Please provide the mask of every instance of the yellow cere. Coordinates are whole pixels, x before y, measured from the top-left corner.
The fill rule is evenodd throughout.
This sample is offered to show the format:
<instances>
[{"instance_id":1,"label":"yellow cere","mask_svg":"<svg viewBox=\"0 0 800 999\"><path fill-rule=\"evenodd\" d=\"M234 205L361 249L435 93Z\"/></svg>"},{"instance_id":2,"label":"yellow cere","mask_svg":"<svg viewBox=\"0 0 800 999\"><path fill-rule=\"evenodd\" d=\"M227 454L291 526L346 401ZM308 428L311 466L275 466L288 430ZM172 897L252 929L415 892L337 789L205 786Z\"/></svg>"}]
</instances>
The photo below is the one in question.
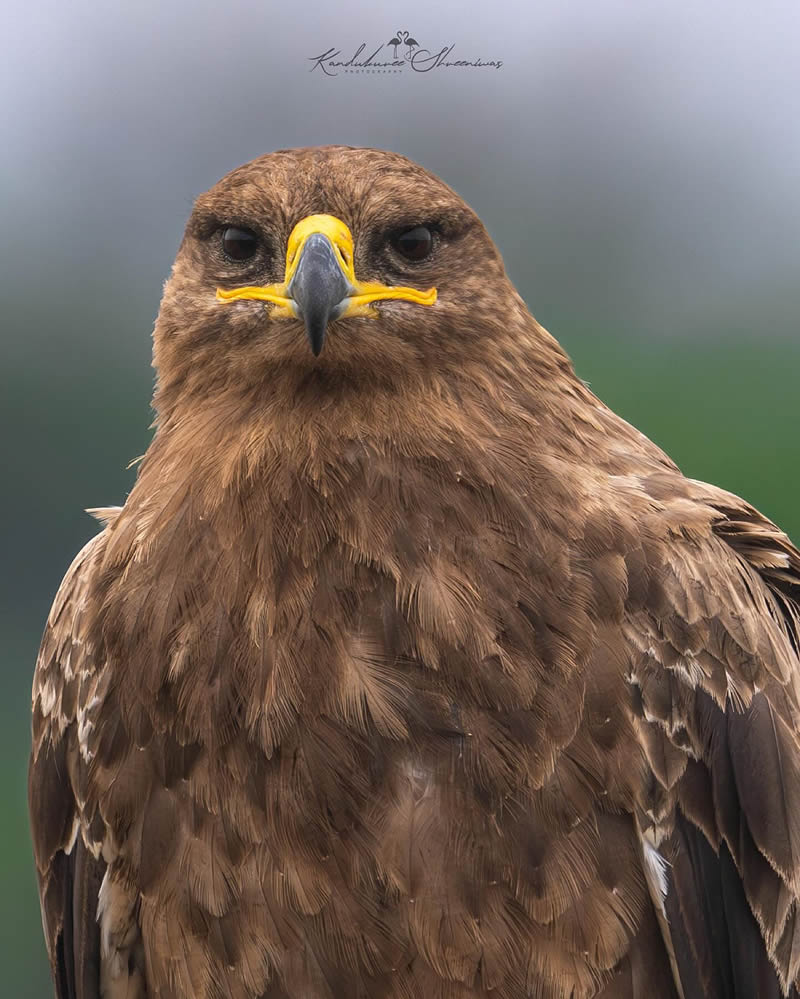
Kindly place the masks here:
<instances>
[{"instance_id":1,"label":"yellow cere","mask_svg":"<svg viewBox=\"0 0 800 999\"><path fill-rule=\"evenodd\" d=\"M285 275L283 283L263 286L250 286L227 289L218 288L216 294L219 300L225 302L243 299L261 300L276 306L271 315L278 317L291 317L295 315L294 304L288 293L288 286L299 264L305 243L312 234L319 233L327 236L336 250L342 272L356 292L347 298L348 305L341 316L378 316L376 310L370 307L370 303L381 300L398 299L422 305L433 305L437 297L437 291L435 287L424 291L409 287L384 285L377 282L362 282L356 278L354 268L354 241L349 227L337 217L324 214L314 214L306 217L296 224L289 237L287 245Z\"/></svg>"}]
</instances>

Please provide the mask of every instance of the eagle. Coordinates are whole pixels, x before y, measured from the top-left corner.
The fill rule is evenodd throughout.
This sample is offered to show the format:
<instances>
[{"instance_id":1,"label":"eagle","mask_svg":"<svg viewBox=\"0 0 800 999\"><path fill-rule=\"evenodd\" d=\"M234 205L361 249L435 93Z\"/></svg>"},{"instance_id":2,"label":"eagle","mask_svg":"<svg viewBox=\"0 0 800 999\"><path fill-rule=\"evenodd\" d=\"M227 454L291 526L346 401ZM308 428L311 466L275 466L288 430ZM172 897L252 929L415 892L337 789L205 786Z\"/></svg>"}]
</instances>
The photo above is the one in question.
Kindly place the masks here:
<instances>
[{"instance_id":1,"label":"eagle","mask_svg":"<svg viewBox=\"0 0 800 999\"><path fill-rule=\"evenodd\" d=\"M196 201L164 292L154 332L155 432L124 506L94 511L103 525L67 570L49 616L33 679L29 805L44 932L59 999L737 999L798 997L800 956L800 552L777 526L738 496L685 476L657 446L594 397L559 345L528 312L482 222L449 186L402 155L373 149L333 146L273 152L231 172Z\"/></svg>"}]
</instances>

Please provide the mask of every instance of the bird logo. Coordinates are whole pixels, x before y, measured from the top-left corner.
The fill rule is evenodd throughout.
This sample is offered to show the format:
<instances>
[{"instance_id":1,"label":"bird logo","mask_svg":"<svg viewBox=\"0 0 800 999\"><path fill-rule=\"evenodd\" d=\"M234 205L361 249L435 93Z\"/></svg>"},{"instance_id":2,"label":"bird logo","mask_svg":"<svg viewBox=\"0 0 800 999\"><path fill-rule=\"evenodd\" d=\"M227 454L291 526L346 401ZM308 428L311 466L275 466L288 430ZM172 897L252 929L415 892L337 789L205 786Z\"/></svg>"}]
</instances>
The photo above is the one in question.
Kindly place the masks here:
<instances>
[{"instance_id":1,"label":"bird logo","mask_svg":"<svg viewBox=\"0 0 800 999\"><path fill-rule=\"evenodd\" d=\"M420 43L412 37L409 37L409 31L403 30L397 32L386 44L393 46L395 60L397 57L397 51L399 46L405 44L407 48L406 57L408 60L412 57L414 49L418 47Z\"/></svg>"}]
</instances>

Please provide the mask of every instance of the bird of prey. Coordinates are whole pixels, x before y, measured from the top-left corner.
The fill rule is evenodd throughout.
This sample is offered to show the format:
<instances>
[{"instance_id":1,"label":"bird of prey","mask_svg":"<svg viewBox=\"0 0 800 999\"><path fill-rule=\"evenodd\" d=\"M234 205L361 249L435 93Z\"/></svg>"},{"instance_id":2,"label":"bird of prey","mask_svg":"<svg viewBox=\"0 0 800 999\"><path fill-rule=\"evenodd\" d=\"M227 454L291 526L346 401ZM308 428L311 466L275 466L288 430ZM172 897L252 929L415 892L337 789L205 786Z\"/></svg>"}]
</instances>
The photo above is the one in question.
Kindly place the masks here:
<instances>
[{"instance_id":1,"label":"bird of prey","mask_svg":"<svg viewBox=\"0 0 800 999\"><path fill-rule=\"evenodd\" d=\"M78 554L54 601L35 670L29 798L44 929L57 995L63 999L489 999L774 999L797 994L800 948L800 553L779 528L736 495L685 477L664 453L591 394L558 344L528 313L481 221L446 184L400 155L363 148L328 147L275 152L233 171L195 203L154 328L156 430L124 507L98 511L104 527Z\"/></svg>"}]
</instances>

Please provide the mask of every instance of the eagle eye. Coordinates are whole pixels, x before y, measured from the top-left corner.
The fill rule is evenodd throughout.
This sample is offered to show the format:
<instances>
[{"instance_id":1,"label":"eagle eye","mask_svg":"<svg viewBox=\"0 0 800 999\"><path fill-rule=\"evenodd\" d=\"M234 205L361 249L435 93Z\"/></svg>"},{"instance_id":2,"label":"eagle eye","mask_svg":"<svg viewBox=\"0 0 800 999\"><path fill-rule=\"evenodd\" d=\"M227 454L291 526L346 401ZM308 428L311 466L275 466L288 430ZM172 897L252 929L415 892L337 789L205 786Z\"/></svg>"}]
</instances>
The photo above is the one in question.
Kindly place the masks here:
<instances>
[{"instance_id":1,"label":"eagle eye","mask_svg":"<svg viewBox=\"0 0 800 999\"><path fill-rule=\"evenodd\" d=\"M221 233L221 242L223 251L226 257L237 262L245 261L253 258L258 250L259 240L255 233L250 230L237 226L226 226Z\"/></svg>"},{"instance_id":2,"label":"eagle eye","mask_svg":"<svg viewBox=\"0 0 800 999\"><path fill-rule=\"evenodd\" d=\"M391 238L390 242L394 250L409 261L421 261L429 256L433 248L433 234L427 226L421 225L395 233Z\"/></svg>"}]
</instances>

